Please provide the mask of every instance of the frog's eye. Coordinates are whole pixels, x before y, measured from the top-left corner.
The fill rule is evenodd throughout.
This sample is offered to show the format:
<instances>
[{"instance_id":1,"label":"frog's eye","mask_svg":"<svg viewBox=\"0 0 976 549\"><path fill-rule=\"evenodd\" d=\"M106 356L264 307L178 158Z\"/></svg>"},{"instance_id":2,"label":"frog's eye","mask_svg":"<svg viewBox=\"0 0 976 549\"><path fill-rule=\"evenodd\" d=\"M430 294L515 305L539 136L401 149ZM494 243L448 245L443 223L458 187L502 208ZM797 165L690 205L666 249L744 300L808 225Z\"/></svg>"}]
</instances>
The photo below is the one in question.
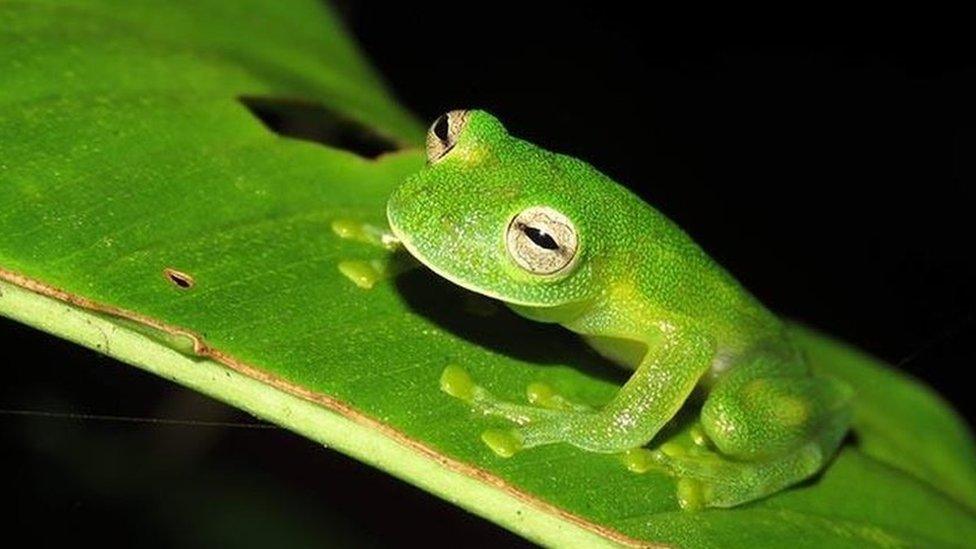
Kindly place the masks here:
<instances>
[{"instance_id":1,"label":"frog's eye","mask_svg":"<svg viewBox=\"0 0 976 549\"><path fill-rule=\"evenodd\" d=\"M572 264L578 250L578 241L576 229L568 218L556 210L542 206L534 206L524 210L513 218L507 227L506 242L508 252L520 267L533 274L548 275L556 274L566 270Z\"/></svg>"},{"instance_id":2,"label":"frog's eye","mask_svg":"<svg viewBox=\"0 0 976 549\"><path fill-rule=\"evenodd\" d=\"M431 126L427 134L426 147L428 163L434 163L447 154L454 146L460 133L467 122L468 114L466 110L454 110L440 116Z\"/></svg>"}]
</instances>

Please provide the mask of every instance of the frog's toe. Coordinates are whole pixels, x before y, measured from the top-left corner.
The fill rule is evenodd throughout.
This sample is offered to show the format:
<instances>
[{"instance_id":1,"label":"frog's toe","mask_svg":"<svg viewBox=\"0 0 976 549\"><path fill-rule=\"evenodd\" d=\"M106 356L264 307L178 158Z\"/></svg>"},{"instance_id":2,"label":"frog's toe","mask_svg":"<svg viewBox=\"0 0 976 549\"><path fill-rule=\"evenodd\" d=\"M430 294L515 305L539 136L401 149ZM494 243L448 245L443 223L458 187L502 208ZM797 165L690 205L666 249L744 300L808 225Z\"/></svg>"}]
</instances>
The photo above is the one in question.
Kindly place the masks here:
<instances>
[{"instance_id":1,"label":"frog's toe","mask_svg":"<svg viewBox=\"0 0 976 549\"><path fill-rule=\"evenodd\" d=\"M390 250L396 249L400 246L400 242L393 233L384 227L353 219L338 218L331 221L331 228L334 234L340 238L380 247Z\"/></svg>"},{"instance_id":2,"label":"frog's toe","mask_svg":"<svg viewBox=\"0 0 976 549\"><path fill-rule=\"evenodd\" d=\"M643 471L631 468L635 473L653 469L661 470L677 479L676 490L676 499L682 509L688 511L696 511L708 506L715 498L715 490L721 490L722 479L730 471L722 471L721 459L716 456L689 455L686 449L662 448L655 450L645 450L641 461L636 461L645 467Z\"/></svg>"},{"instance_id":3,"label":"frog's toe","mask_svg":"<svg viewBox=\"0 0 976 549\"><path fill-rule=\"evenodd\" d=\"M625 467L630 471L638 474L642 474L652 470L657 470L667 472L667 470L659 464L656 455L656 450L653 451L642 447L638 447L626 451L620 454L620 458Z\"/></svg>"},{"instance_id":4,"label":"frog's toe","mask_svg":"<svg viewBox=\"0 0 976 549\"><path fill-rule=\"evenodd\" d=\"M814 474L822 466L823 453L816 443L809 443L791 451L772 457L753 461L730 459L718 453L701 449L693 446L682 453L669 452L662 449L652 452L653 462L678 479L677 496L682 508L691 510L703 507L731 507L771 495Z\"/></svg>"},{"instance_id":5,"label":"frog's toe","mask_svg":"<svg viewBox=\"0 0 976 549\"><path fill-rule=\"evenodd\" d=\"M649 459L656 467L664 469L673 476L680 477L696 478L702 480L718 480L731 473L738 473L737 465L723 458L715 452L704 450L696 446L686 447L676 443L665 443L655 450L649 450Z\"/></svg>"},{"instance_id":6,"label":"frog's toe","mask_svg":"<svg viewBox=\"0 0 976 549\"><path fill-rule=\"evenodd\" d=\"M512 456L522 449L522 443L517 431L512 430L490 429L483 432L481 436L482 441L499 457L507 458Z\"/></svg>"},{"instance_id":7,"label":"frog's toe","mask_svg":"<svg viewBox=\"0 0 976 549\"><path fill-rule=\"evenodd\" d=\"M707 486L701 481L697 479L688 477L684 477L679 479L677 483L676 498L680 507L686 511L696 511L705 508Z\"/></svg>"},{"instance_id":8,"label":"frog's toe","mask_svg":"<svg viewBox=\"0 0 976 549\"><path fill-rule=\"evenodd\" d=\"M512 403L496 397L487 390L476 384L468 373L458 365L449 365L443 370L439 380L440 389L447 394L464 402L477 414L485 416L502 418L519 425L524 425L543 420L551 419L565 413L560 410L528 405Z\"/></svg>"},{"instance_id":9,"label":"frog's toe","mask_svg":"<svg viewBox=\"0 0 976 549\"><path fill-rule=\"evenodd\" d=\"M476 394L480 388L474 382L466 370L456 365L449 365L443 370L439 381L440 389L447 394L470 404L473 403Z\"/></svg>"},{"instance_id":10,"label":"frog's toe","mask_svg":"<svg viewBox=\"0 0 976 549\"><path fill-rule=\"evenodd\" d=\"M534 405L553 410L568 411L592 411L590 407L570 400L557 392L550 385L540 382L535 382L530 384L526 388L526 397L529 402Z\"/></svg>"},{"instance_id":11,"label":"frog's toe","mask_svg":"<svg viewBox=\"0 0 976 549\"><path fill-rule=\"evenodd\" d=\"M559 396L555 392L552 387L547 384L539 382L535 382L529 384L526 388L526 397L529 403L545 407L552 407L553 400Z\"/></svg>"}]
</instances>

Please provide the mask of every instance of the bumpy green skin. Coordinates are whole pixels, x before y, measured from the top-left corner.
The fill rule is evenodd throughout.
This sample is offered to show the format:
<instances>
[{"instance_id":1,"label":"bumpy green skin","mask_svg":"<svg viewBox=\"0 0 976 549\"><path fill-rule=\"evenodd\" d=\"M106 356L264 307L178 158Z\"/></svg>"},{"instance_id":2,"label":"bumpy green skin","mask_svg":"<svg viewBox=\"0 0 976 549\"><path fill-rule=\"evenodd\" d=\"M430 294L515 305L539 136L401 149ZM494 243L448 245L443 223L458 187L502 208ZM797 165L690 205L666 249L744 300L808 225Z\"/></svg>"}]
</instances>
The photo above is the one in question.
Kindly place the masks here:
<instances>
[{"instance_id":1,"label":"bumpy green skin","mask_svg":"<svg viewBox=\"0 0 976 549\"><path fill-rule=\"evenodd\" d=\"M539 398L540 407L503 402L474 385L453 393L486 413L508 418L518 425L510 431L485 433L484 440L502 456L543 444L567 443L588 451L609 453L626 452L647 444L683 405L694 387L702 385L708 396L699 416L707 450L692 452L653 451L652 460L679 478L679 498L686 507L729 507L763 497L813 475L829 460L849 427L851 391L838 381L814 377L779 321L665 216L583 161L543 150L509 135L498 120L483 111L469 111L451 149L397 189L388 203L388 218L394 233L419 261L458 285L505 302L520 314L537 321L556 322L585 337L599 351L635 371L610 404L593 411L557 398ZM506 245L506 234L514 217L531 206L547 206L565 215L575 227L579 245L572 266L553 275L534 274L516 263Z\"/></svg>"}]
</instances>

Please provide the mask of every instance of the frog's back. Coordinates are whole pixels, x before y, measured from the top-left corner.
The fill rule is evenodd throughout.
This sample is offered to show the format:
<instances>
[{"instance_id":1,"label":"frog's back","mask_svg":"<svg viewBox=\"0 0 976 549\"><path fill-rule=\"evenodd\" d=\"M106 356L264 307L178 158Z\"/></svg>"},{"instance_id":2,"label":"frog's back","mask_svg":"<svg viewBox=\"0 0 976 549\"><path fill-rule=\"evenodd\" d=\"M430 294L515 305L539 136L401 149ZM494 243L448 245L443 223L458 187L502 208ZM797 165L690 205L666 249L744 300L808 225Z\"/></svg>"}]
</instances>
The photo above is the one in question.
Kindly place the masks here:
<instances>
[{"instance_id":1,"label":"frog's back","mask_svg":"<svg viewBox=\"0 0 976 549\"><path fill-rule=\"evenodd\" d=\"M722 267L709 257L693 239L672 221L632 192L584 162L560 155L566 173L582 183L582 194L591 196L586 218L594 223L585 229L601 237L599 256L592 259L601 271L599 278L612 287L633 287L636 299L644 299L648 307L708 324L718 333L751 334L755 337L782 337L783 324Z\"/></svg>"}]
</instances>

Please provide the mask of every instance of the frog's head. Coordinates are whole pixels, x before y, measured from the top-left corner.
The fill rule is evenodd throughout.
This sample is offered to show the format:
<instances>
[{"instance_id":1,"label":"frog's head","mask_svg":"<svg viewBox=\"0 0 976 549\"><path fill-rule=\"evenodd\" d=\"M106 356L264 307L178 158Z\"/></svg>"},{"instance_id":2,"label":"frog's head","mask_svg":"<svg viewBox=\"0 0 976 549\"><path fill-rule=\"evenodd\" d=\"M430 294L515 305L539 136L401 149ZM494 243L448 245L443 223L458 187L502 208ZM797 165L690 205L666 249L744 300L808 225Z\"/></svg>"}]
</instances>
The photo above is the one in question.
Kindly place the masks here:
<instances>
[{"instance_id":1,"label":"frog's head","mask_svg":"<svg viewBox=\"0 0 976 549\"><path fill-rule=\"evenodd\" d=\"M551 307L581 302L594 294L592 258L598 255L599 239L593 237L602 216L593 210L599 202L603 176L585 163L541 149L509 135L501 123L487 112L454 110L435 120L427 136L427 166L402 184L390 198L387 211L392 230L411 254L438 274L467 289L517 305L536 307Z\"/></svg>"}]
</instances>

